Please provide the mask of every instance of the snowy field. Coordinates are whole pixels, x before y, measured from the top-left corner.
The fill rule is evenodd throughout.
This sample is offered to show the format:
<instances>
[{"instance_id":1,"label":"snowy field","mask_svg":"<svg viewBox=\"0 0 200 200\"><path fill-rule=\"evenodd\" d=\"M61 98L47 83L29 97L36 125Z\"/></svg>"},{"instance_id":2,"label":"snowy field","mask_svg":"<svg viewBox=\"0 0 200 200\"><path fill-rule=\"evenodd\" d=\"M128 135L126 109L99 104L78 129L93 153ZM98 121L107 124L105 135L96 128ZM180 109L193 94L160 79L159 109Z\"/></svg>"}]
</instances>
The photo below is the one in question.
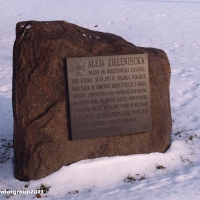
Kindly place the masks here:
<instances>
[{"instance_id":1,"label":"snowy field","mask_svg":"<svg viewBox=\"0 0 200 200\"><path fill-rule=\"evenodd\" d=\"M0 122L0 199L36 199L36 194L21 194L15 195L1 194L3 190L32 190L40 188L42 183L50 189L46 194L41 194L45 199L90 200L161 200L200 200L200 108L199 104L200 96L200 1L196 0L89 0L57 0L8 0L0 2ZM29 20L64 20L94 30L113 33L118 35L138 46L161 48L167 53L171 66L171 82L170 89L173 124L171 147L164 153L156 153L111 157L107 157L81 161L71 165L63 167L58 171L47 177L36 181L24 182L16 180L13 175L13 166L12 159L13 155L12 144L13 125L12 110L12 50L15 37L15 26L17 22Z\"/></svg>"}]
</instances>

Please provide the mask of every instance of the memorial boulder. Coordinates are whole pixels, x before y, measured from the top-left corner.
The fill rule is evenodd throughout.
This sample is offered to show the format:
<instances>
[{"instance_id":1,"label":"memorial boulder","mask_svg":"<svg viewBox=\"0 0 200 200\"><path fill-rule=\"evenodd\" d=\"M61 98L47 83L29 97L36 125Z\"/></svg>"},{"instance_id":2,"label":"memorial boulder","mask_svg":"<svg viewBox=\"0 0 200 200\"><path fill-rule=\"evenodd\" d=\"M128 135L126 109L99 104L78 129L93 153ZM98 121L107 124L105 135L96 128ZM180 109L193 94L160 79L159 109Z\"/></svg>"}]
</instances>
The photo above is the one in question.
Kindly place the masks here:
<instances>
[{"instance_id":1,"label":"memorial boulder","mask_svg":"<svg viewBox=\"0 0 200 200\"><path fill-rule=\"evenodd\" d=\"M18 23L16 27L16 39L13 51L13 103L14 125L14 169L16 178L22 180L32 180L44 177L54 172L63 166L82 160L106 156L112 156L156 152L164 152L169 146L172 125L169 94L170 74L170 65L166 53L160 49L138 47L113 34L99 32L86 29L73 24L62 21L44 22L29 21Z\"/></svg>"}]
</instances>

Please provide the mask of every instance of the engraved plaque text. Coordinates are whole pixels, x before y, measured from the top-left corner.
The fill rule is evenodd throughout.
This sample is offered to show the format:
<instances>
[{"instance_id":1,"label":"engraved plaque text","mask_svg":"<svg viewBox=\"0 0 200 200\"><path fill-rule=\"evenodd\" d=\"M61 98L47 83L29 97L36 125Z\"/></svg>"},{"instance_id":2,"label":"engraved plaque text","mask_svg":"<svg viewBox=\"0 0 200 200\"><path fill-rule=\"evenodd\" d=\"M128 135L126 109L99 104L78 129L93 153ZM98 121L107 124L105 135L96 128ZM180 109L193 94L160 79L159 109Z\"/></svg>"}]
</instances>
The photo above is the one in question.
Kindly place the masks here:
<instances>
[{"instance_id":1,"label":"engraved plaque text","mask_svg":"<svg viewBox=\"0 0 200 200\"><path fill-rule=\"evenodd\" d=\"M70 109L70 116L72 140L81 139L94 138L106 136L110 136L128 134L151 131L152 127L149 80L148 55L146 54L137 54L133 55L117 55L109 56L85 57L67 58L67 65L68 85Z\"/></svg>"}]
</instances>

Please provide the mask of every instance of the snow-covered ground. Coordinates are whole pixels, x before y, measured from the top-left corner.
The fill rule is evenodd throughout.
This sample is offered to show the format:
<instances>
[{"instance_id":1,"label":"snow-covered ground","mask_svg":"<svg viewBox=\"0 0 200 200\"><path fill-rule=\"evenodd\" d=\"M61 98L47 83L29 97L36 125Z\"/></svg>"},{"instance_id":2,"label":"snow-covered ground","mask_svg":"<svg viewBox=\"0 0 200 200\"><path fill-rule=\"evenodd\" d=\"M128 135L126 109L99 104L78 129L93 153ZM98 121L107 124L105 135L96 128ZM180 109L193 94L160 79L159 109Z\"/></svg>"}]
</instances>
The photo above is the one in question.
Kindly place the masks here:
<instances>
[{"instance_id":1,"label":"snow-covered ground","mask_svg":"<svg viewBox=\"0 0 200 200\"><path fill-rule=\"evenodd\" d=\"M1 194L1 190L30 190L40 188L41 184L51 186L48 193L41 195L47 199L59 199L120 200L147 200L151 199L194 200L200 199L200 108L199 104L200 94L200 1L196 0L100 0L78 0L74 1L68 0L26 0L9 0L0 2L0 122L0 199L8 198L13 199L31 199L36 198L34 194L24 195L25 194L11 195ZM29 20L64 20L94 30L113 33L118 35L138 46L162 48L168 55L171 65L171 83L170 88L173 125L171 147L164 153L156 153L111 157L107 157L81 161L71 165L62 167L59 171L45 178L35 181L30 181L29 185L25 182L16 180L13 175L13 166L12 159L13 155L12 144L13 125L12 110L12 50L15 37L15 26L18 21L26 21Z\"/></svg>"}]
</instances>

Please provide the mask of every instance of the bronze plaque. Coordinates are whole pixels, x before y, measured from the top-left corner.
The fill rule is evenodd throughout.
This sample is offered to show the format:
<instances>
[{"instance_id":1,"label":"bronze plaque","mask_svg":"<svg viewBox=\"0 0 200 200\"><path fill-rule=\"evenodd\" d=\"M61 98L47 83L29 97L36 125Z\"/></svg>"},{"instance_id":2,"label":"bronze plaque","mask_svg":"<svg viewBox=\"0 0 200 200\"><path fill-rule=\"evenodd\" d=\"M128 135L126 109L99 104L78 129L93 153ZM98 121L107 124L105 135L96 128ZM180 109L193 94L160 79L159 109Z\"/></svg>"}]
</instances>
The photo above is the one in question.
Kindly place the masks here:
<instances>
[{"instance_id":1,"label":"bronze plaque","mask_svg":"<svg viewBox=\"0 0 200 200\"><path fill-rule=\"evenodd\" d=\"M148 54L136 54L134 55L117 55L109 56L85 57L67 58L68 89L69 95L71 131L72 140L91 138L138 133L141 132L147 132L152 130L151 108L150 101L149 72L148 65Z\"/></svg>"}]
</instances>

